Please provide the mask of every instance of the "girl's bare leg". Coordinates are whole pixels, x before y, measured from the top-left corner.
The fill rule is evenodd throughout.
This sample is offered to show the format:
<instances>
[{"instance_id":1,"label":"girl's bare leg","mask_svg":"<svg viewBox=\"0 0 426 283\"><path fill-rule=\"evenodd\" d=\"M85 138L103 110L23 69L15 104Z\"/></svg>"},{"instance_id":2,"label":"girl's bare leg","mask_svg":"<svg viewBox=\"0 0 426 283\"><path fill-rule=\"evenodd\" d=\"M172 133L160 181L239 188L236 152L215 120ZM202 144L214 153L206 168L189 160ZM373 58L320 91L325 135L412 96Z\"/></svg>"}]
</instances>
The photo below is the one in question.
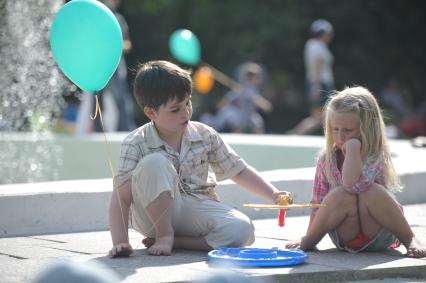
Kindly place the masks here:
<instances>
[{"instance_id":1,"label":"girl's bare leg","mask_svg":"<svg viewBox=\"0 0 426 283\"><path fill-rule=\"evenodd\" d=\"M419 258L426 257L426 247L417 239L403 214L398 204L383 187L377 184L373 184L369 190L359 195L360 199L360 215L362 231L368 237L373 238L377 233L381 226L391 232L403 243L407 250L407 256Z\"/></svg>"},{"instance_id":2,"label":"girl's bare leg","mask_svg":"<svg viewBox=\"0 0 426 283\"><path fill-rule=\"evenodd\" d=\"M339 187L334 189L328 193L323 202L326 206L319 209L317 212L310 225L306 235L300 240L300 246L286 246L289 247L297 247L303 250L313 249L316 245L324 236L328 232L336 228L340 238L344 242L351 240L359 233L359 229L357 209L357 196L346 192L343 188Z\"/></svg>"},{"instance_id":3,"label":"girl's bare leg","mask_svg":"<svg viewBox=\"0 0 426 283\"><path fill-rule=\"evenodd\" d=\"M154 226L155 232L155 241L148 249L148 253L152 255L170 255L173 247L174 239L174 231L171 222L171 217L173 201L169 191L163 192L153 201L146 207L146 212Z\"/></svg>"}]
</instances>

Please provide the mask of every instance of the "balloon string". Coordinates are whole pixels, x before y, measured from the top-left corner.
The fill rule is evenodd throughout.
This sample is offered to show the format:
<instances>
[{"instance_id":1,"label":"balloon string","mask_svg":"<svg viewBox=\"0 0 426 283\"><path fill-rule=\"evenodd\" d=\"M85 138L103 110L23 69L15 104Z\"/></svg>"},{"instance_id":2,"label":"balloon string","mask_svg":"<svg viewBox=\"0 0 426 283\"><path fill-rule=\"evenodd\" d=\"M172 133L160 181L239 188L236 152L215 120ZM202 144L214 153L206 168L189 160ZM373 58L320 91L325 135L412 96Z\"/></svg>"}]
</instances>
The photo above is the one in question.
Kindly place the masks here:
<instances>
[{"instance_id":1,"label":"balloon string","mask_svg":"<svg viewBox=\"0 0 426 283\"><path fill-rule=\"evenodd\" d=\"M219 82L225 86L231 89L232 89L239 85L240 84L225 74L207 63L203 61L202 64L205 65L211 69L214 75L214 78Z\"/></svg>"},{"instance_id":2,"label":"balloon string","mask_svg":"<svg viewBox=\"0 0 426 283\"><path fill-rule=\"evenodd\" d=\"M113 168L110 156L111 156L109 150L109 145L105 132L104 126L102 113L101 108L99 103L99 99L98 95L95 96L96 100L96 105L95 116L91 119L95 119L97 116L98 113L99 115L100 121L103 134L105 142L107 155L108 157L108 161L112 176L114 179L115 175L114 168Z\"/></svg>"},{"instance_id":3,"label":"balloon string","mask_svg":"<svg viewBox=\"0 0 426 283\"><path fill-rule=\"evenodd\" d=\"M106 148L108 159L109 166L112 174L113 180L115 176L115 175L110 156L109 148L109 144L105 133L102 114L98 95L95 95L96 103L95 111L94 115L90 115L90 116L92 120L96 119L97 115L99 114L100 121L102 130L104 137ZM116 190L118 200L122 218L123 229L125 232L128 243L129 241L128 229L126 229L123 210L121 201L121 197L119 193L119 190ZM156 225L168 210L169 208L168 206L162 213L153 223L153 225L148 233L149 234L154 229ZM140 243L135 247L135 249L139 247Z\"/></svg>"},{"instance_id":4,"label":"balloon string","mask_svg":"<svg viewBox=\"0 0 426 283\"><path fill-rule=\"evenodd\" d=\"M115 177L115 173L111 160L111 155L109 149L109 145L105 132L103 120L102 113L99 101L99 99L98 95L95 95L96 103L95 111L94 115L89 115L92 120L96 119L96 118L99 113L100 122L104 138L108 162L111 172L113 180ZM127 239L127 241L129 241L128 230L126 227L125 223L123 210L121 201L121 197L119 191L115 190L116 191L122 218L123 229L125 232Z\"/></svg>"},{"instance_id":5,"label":"balloon string","mask_svg":"<svg viewBox=\"0 0 426 283\"><path fill-rule=\"evenodd\" d=\"M97 116L97 115L101 110L100 111L100 106L98 98L98 95L95 95L96 101L95 107L95 111L94 115L90 114L90 118L93 120L95 120ZM101 117L102 130L103 130L103 126L102 119Z\"/></svg>"}]
</instances>

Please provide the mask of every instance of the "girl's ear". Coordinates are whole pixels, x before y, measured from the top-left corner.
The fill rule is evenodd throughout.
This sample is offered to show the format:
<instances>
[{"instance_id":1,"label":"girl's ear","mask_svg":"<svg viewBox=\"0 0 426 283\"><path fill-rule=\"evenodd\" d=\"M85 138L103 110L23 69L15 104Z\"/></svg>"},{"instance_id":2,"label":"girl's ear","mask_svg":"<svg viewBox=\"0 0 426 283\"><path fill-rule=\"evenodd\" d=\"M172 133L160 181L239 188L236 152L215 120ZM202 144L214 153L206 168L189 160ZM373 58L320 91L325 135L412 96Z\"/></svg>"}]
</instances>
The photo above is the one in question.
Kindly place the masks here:
<instances>
[{"instance_id":1,"label":"girl's ear","mask_svg":"<svg viewBox=\"0 0 426 283\"><path fill-rule=\"evenodd\" d=\"M143 109L144 114L151 120L155 120L157 116L157 114L155 110L153 108L145 106Z\"/></svg>"}]
</instances>

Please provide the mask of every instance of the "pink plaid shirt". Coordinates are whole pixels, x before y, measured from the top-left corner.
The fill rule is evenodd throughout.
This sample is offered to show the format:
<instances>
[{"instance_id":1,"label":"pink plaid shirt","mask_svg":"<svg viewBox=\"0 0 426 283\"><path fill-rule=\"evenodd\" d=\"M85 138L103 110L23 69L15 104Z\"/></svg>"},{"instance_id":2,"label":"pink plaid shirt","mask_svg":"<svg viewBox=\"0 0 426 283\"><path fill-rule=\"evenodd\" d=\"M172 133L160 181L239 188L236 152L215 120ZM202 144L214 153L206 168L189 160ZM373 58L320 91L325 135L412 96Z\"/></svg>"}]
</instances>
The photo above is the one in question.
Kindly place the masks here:
<instances>
[{"instance_id":1,"label":"pink plaid shirt","mask_svg":"<svg viewBox=\"0 0 426 283\"><path fill-rule=\"evenodd\" d=\"M337 164L337 155L340 151L336 148L333 152L331 168L331 178L327 178L325 164L325 154L322 154L318 160L316 170L313 189L313 194L311 202L313 204L320 204L328 192L332 189L339 186L343 186L342 176ZM361 193L367 191L373 183L376 183L385 186L384 178L383 174L384 162L382 158L379 160L369 160L364 163L361 174L356 184L352 187L345 187L345 190L352 193ZM398 239L395 242L391 244L390 248L397 248L401 245ZM312 213L316 212L319 209L312 209ZM402 212L404 207L400 206Z\"/></svg>"},{"instance_id":2,"label":"pink plaid shirt","mask_svg":"<svg viewBox=\"0 0 426 283\"><path fill-rule=\"evenodd\" d=\"M325 160L325 154L322 154L319 158L317 163L313 189L313 193L311 203L314 204L320 204L328 192L332 189L339 186L343 186L342 176L337 164L337 155L340 149L334 149L333 154L331 168L331 176L329 179L326 175ZM364 163L361 174L357 183L352 187L348 187L344 188L349 192L354 193L359 193L367 191L374 182L385 186L383 175L384 161L382 159L377 162L376 160L371 160ZM317 209L313 209L315 212Z\"/></svg>"}]
</instances>

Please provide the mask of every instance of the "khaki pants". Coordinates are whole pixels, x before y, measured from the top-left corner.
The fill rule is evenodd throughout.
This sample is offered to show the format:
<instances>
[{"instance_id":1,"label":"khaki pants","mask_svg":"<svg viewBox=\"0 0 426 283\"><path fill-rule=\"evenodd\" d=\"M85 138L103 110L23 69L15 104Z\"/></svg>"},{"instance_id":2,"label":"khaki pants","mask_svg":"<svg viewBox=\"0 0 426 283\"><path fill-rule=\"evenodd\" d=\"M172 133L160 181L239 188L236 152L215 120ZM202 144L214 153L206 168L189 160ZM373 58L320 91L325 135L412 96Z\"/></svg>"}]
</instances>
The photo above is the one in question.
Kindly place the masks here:
<instances>
[{"instance_id":1,"label":"khaki pants","mask_svg":"<svg viewBox=\"0 0 426 283\"><path fill-rule=\"evenodd\" d=\"M132 192L133 202L131 207L132 217L132 224L135 230L147 237L155 238L155 230L151 221L146 212L145 208L163 192L168 191L173 199L172 215L172 225L175 232L175 236L198 237L205 237L206 242L213 248L222 247L239 247L249 245L254 242L254 227L251 221L246 215L231 207L215 200L199 198L185 194L181 194L178 188L179 181L179 177L172 163L164 156L159 153L154 153L146 156L139 163L133 173L132 180Z\"/></svg>"}]
</instances>

